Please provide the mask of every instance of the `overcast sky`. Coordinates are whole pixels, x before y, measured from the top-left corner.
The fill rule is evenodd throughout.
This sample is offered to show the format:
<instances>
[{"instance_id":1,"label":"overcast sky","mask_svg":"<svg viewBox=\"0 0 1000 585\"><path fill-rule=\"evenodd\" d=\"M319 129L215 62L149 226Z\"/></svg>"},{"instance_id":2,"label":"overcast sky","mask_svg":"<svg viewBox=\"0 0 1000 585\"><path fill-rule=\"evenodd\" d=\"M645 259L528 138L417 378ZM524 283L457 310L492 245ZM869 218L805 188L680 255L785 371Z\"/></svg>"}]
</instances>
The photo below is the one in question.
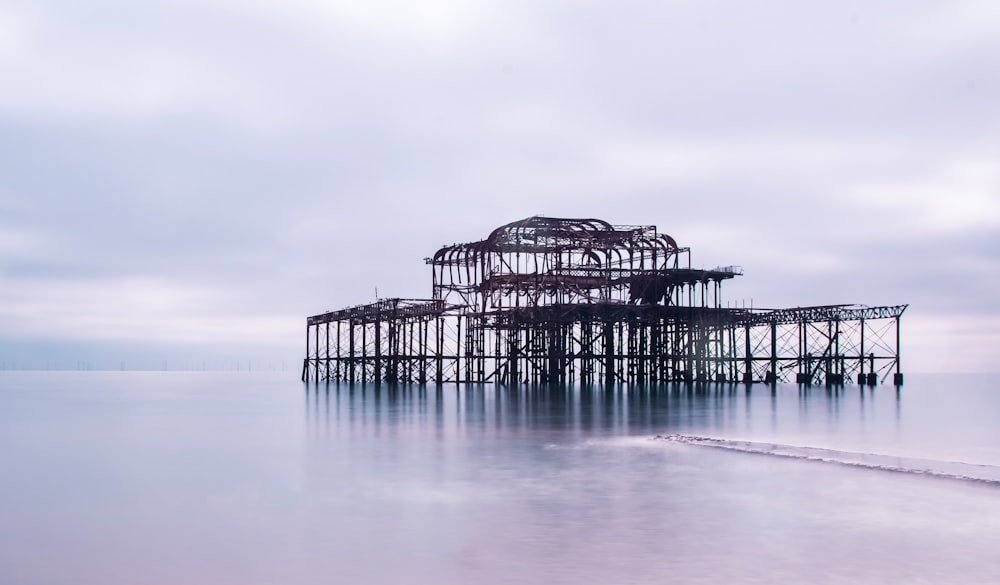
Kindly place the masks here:
<instances>
[{"instance_id":1,"label":"overcast sky","mask_svg":"<svg viewBox=\"0 0 1000 585\"><path fill-rule=\"evenodd\" d=\"M443 244L481 239L495 226L535 214L655 225L691 249L695 266L742 265L746 274L728 286L727 298L764 307L836 303L911 304L903 320L903 372L1000 370L1000 3L984 1L560 1L102 0L6 0L0 4L0 355L5 367L247 367L298 367L304 354L305 316L383 296L427 297L431 275L423 260Z\"/></svg>"}]
</instances>

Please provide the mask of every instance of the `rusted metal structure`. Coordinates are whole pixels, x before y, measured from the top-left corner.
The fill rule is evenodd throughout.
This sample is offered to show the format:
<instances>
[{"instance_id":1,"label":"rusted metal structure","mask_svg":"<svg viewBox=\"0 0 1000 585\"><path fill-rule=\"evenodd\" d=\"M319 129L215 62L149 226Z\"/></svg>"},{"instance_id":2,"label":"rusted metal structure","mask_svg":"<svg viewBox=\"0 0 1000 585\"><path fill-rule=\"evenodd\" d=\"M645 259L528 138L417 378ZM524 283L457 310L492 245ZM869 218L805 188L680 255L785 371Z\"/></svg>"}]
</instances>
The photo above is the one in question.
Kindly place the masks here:
<instances>
[{"instance_id":1,"label":"rusted metal structure","mask_svg":"<svg viewBox=\"0 0 1000 585\"><path fill-rule=\"evenodd\" d=\"M721 289L724 282L742 274L740 267L692 268L690 250L651 226L619 226L595 219L561 219L536 216L501 226L482 241L446 246L425 260L432 270L431 299L390 299L307 317L303 381L394 382L596 383L719 382L877 383L889 379L901 385L899 326L906 305L876 307L839 305L771 310L723 307Z\"/></svg>"}]
</instances>

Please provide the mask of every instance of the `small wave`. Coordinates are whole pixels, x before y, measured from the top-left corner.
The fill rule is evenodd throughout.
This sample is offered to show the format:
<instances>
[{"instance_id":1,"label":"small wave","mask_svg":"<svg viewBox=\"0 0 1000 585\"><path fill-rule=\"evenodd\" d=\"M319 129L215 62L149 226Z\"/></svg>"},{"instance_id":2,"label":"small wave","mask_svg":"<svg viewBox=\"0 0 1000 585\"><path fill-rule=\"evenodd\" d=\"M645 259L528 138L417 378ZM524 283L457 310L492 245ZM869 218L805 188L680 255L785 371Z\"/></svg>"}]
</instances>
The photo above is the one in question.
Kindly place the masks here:
<instances>
[{"instance_id":1,"label":"small wave","mask_svg":"<svg viewBox=\"0 0 1000 585\"><path fill-rule=\"evenodd\" d=\"M998 466L894 456L870 453L863 453L771 443L744 441L688 435L673 434L654 436L655 440L769 456L820 462L869 469L983 483L1000 487L1000 470Z\"/></svg>"}]
</instances>

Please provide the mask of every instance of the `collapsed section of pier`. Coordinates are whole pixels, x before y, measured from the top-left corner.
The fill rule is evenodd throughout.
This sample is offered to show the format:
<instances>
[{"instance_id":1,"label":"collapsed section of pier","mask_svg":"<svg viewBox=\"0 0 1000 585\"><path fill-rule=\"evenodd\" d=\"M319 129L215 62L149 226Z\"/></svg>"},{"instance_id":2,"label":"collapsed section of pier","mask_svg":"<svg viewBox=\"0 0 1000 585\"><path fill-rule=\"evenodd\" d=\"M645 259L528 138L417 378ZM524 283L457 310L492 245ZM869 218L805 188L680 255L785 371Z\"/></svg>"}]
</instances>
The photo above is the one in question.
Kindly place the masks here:
<instances>
[{"instance_id":1,"label":"collapsed section of pier","mask_svg":"<svg viewBox=\"0 0 1000 585\"><path fill-rule=\"evenodd\" d=\"M897 386L904 379L900 370L900 319L908 305L884 306L836 305L774 309L724 308L721 291L723 283L742 274L740 267L692 268L690 250L651 226L619 226L595 219L562 219L536 216L501 226L482 241L446 246L425 260L432 270L431 299L391 298L308 317L302 380L315 381L439 383L444 382L546 383L779 382L842 384L846 381L872 385L891 379Z\"/></svg>"}]
</instances>

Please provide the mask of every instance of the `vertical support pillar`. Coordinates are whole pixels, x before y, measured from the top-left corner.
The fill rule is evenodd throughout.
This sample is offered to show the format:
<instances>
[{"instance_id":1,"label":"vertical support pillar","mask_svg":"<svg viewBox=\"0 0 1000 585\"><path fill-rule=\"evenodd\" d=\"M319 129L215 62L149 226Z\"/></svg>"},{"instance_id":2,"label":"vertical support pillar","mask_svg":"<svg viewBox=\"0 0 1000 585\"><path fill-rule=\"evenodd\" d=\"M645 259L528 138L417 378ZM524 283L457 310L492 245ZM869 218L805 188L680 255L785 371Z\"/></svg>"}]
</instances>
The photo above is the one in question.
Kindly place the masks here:
<instances>
[{"instance_id":1,"label":"vertical support pillar","mask_svg":"<svg viewBox=\"0 0 1000 585\"><path fill-rule=\"evenodd\" d=\"M493 377L496 382L501 382L501 342L502 344L501 335L501 331L499 326L495 327L494 344L494 368Z\"/></svg>"},{"instance_id":2,"label":"vertical support pillar","mask_svg":"<svg viewBox=\"0 0 1000 585\"><path fill-rule=\"evenodd\" d=\"M834 338L833 327L834 321L828 321L827 340L827 347L825 351L826 356L825 363L825 370L827 382L831 382L830 377L833 372L834 364Z\"/></svg>"},{"instance_id":3,"label":"vertical support pillar","mask_svg":"<svg viewBox=\"0 0 1000 585\"><path fill-rule=\"evenodd\" d=\"M840 351L840 318L838 317L828 323L829 339L829 346L827 352L827 385L842 385L844 382L844 368L843 357Z\"/></svg>"},{"instance_id":4,"label":"vertical support pillar","mask_svg":"<svg viewBox=\"0 0 1000 585\"><path fill-rule=\"evenodd\" d=\"M866 381L865 374L864 357L865 359L865 320L863 316L859 320L860 332L859 365L859 373L857 378L859 386L864 385Z\"/></svg>"},{"instance_id":5,"label":"vertical support pillar","mask_svg":"<svg viewBox=\"0 0 1000 585\"><path fill-rule=\"evenodd\" d=\"M605 384L610 385L614 384L615 375L614 352L614 336L613 323L609 321L603 322L604 346L605 376Z\"/></svg>"},{"instance_id":6,"label":"vertical support pillar","mask_svg":"<svg viewBox=\"0 0 1000 585\"><path fill-rule=\"evenodd\" d=\"M328 383L331 379L331 362L330 331L331 325L330 321L326 321L325 335L326 339L325 344L325 373L324 378Z\"/></svg>"},{"instance_id":7,"label":"vertical support pillar","mask_svg":"<svg viewBox=\"0 0 1000 585\"><path fill-rule=\"evenodd\" d=\"M319 340L320 333L318 324L314 325L315 339L314 338L315 344L314 352L315 350L314 373L314 381L319 381L320 377L320 355Z\"/></svg>"},{"instance_id":8,"label":"vertical support pillar","mask_svg":"<svg viewBox=\"0 0 1000 585\"><path fill-rule=\"evenodd\" d=\"M355 323L353 318L348 321L349 331L349 354L348 367L349 383L354 384L356 380L355 361L356 355L355 332Z\"/></svg>"},{"instance_id":9,"label":"vertical support pillar","mask_svg":"<svg viewBox=\"0 0 1000 585\"><path fill-rule=\"evenodd\" d=\"M481 318L477 334L478 347L477 351L478 355L478 367L479 367L478 382L485 382L486 354L486 335L485 318Z\"/></svg>"},{"instance_id":10,"label":"vertical support pillar","mask_svg":"<svg viewBox=\"0 0 1000 585\"><path fill-rule=\"evenodd\" d=\"M361 370L361 382L364 384L367 380L367 356L368 358L367 349L367 324L362 318L361 325L361 356L360 360Z\"/></svg>"},{"instance_id":11,"label":"vertical support pillar","mask_svg":"<svg viewBox=\"0 0 1000 585\"><path fill-rule=\"evenodd\" d=\"M341 325L342 321L338 320L337 322L336 345L337 350L336 353L337 358L335 365L335 378L338 382L344 380L343 363L341 345Z\"/></svg>"},{"instance_id":12,"label":"vertical support pillar","mask_svg":"<svg viewBox=\"0 0 1000 585\"><path fill-rule=\"evenodd\" d=\"M456 317L456 353L454 370L455 368L455 381L458 382L463 381L461 377L462 340L461 329L462 316L460 315Z\"/></svg>"},{"instance_id":13,"label":"vertical support pillar","mask_svg":"<svg viewBox=\"0 0 1000 585\"><path fill-rule=\"evenodd\" d=\"M420 362L420 370L419 381L422 385L427 383L427 371L429 363L428 356L429 347L428 340L430 324L430 320L426 317L422 317L420 323L420 327L422 331L421 335L420 350L421 355Z\"/></svg>"},{"instance_id":14,"label":"vertical support pillar","mask_svg":"<svg viewBox=\"0 0 1000 585\"><path fill-rule=\"evenodd\" d=\"M374 340L374 376L376 384L382 383L382 363L381 340L381 320L377 317L375 321Z\"/></svg>"},{"instance_id":15,"label":"vertical support pillar","mask_svg":"<svg viewBox=\"0 0 1000 585\"><path fill-rule=\"evenodd\" d=\"M835 321L835 353L837 373L840 377L841 381L840 383L843 383L844 364L840 348L840 321L839 318Z\"/></svg>"},{"instance_id":16,"label":"vertical support pillar","mask_svg":"<svg viewBox=\"0 0 1000 585\"><path fill-rule=\"evenodd\" d=\"M661 320L657 319L650 326L650 333L649 337L650 349L650 371L649 376L650 382L655 384L660 381L663 360L661 342L662 337L661 324Z\"/></svg>"},{"instance_id":17,"label":"vertical support pillar","mask_svg":"<svg viewBox=\"0 0 1000 585\"><path fill-rule=\"evenodd\" d=\"M633 323L629 320L625 325L625 343L621 345L626 348L626 356L624 365L625 369L625 381L630 384L635 381L636 359L637 354L635 329Z\"/></svg>"},{"instance_id":18,"label":"vertical support pillar","mask_svg":"<svg viewBox=\"0 0 1000 585\"><path fill-rule=\"evenodd\" d=\"M775 384L777 381L777 340L776 323L772 321L770 324L770 364L768 373L765 380L766 383Z\"/></svg>"},{"instance_id":19,"label":"vertical support pillar","mask_svg":"<svg viewBox=\"0 0 1000 585\"><path fill-rule=\"evenodd\" d=\"M435 382L439 384L443 382L443 356L444 334L444 319L439 315L436 319L436 343L435 347L436 377Z\"/></svg>"},{"instance_id":20,"label":"vertical support pillar","mask_svg":"<svg viewBox=\"0 0 1000 585\"><path fill-rule=\"evenodd\" d=\"M307 319L306 338L306 356L304 360L302 374L301 378L303 382L309 382L309 370L308 363L310 352L310 326Z\"/></svg>"},{"instance_id":21,"label":"vertical support pillar","mask_svg":"<svg viewBox=\"0 0 1000 585\"><path fill-rule=\"evenodd\" d=\"M728 374L729 380L734 382L738 380L736 362L737 364L736 349L736 328L731 324L727 324L726 329L729 334L727 358L729 363Z\"/></svg>"},{"instance_id":22,"label":"vertical support pillar","mask_svg":"<svg viewBox=\"0 0 1000 585\"><path fill-rule=\"evenodd\" d=\"M900 333L900 317L898 314L895 318L896 339L895 352L895 373L893 377L893 384L900 387L903 383L903 375L901 372L901 359L900 342L901 338Z\"/></svg>"},{"instance_id":23,"label":"vertical support pillar","mask_svg":"<svg viewBox=\"0 0 1000 585\"><path fill-rule=\"evenodd\" d=\"M402 354L405 366L404 382L411 383L416 381L415 367L418 359L417 346L415 340L414 327L419 325L411 318L403 321L402 329L404 334Z\"/></svg>"},{"instance_id":24,"label":"vertical support pillar","mask_svg":"<svg viewBox=\"0 0 1000 585\"><path fill-rule=\"evenodd\" d=\"M749 384L753 382L752 349L751 342L750 326L749 323L744 325L745 339L744 372L743 373L743 382Z\"/></svg>"},{"instance_id":25,"label":"vertical support pillar","mask_svg":"<svg viewBox=\"0 0 1000 585\"><path fill-rule=\"evenodd\" d=\"M796 382L802 384L811 384L813 374L812 357L809 350L808 339L808 323L802 321L798 322L799 341L798 372L796 376Z\"/></svg>"},{"instance_id":26,"label":"vertical support pillar","mask_svg":"<svg viewBox=\"0 0 1000 585\"><path fill-rule=\"evenodd\" d=\"M615 375L623 381L627 383L627 370L628 352L627 341L625 335L625 326L621 321L616 324L617 333L615 365Z\"/></svg>"},{"instance_id":27,"label":"vertical support pillar","mask_svg":"<svg viewBox=\"0 0 1000 585\"><path fill-rule=\"evenodd\" d=\"M697 329L694 323L690 321L684 324L686 337L685 352L685 369L684 373L685 381L689 382L696 379L696 374L695 357L697 338ZM688 293L693 295L694 288L690 288Z\"/></svg>"},{"instance_id":28,"label":"vertical support pillar","mask_svg":"<svg viewBox=\"0 0 1000 585\"><path fill-rule=\"evenodd\" d=\"M388 362L384 376L387 382L394 384L398 382L398 357L399 353L398 342L398 337L397 318L391 318L387 324L387 336Z\"/></svg>"}]
</instances>

